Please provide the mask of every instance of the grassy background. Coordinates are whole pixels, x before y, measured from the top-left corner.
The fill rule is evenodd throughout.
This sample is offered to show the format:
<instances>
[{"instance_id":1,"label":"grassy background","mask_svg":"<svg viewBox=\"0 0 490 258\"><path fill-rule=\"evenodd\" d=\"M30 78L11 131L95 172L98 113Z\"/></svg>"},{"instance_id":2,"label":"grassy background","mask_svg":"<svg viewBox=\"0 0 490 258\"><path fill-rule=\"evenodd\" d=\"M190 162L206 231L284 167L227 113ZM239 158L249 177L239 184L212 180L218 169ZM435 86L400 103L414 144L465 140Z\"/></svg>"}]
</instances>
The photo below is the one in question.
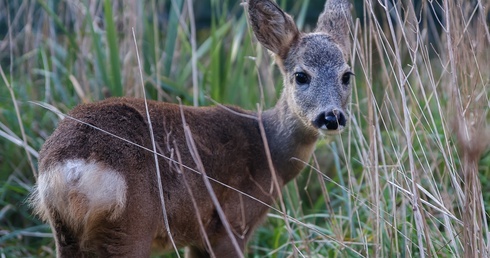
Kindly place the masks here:
<instances>
[{"instance_id":1,"label":"grassy background","mask_svg":"<svg viewBox=\"0 0 490 258\"><path fill-rule=\"evenodd\" d=\"M285 188L286 213L297 220L285 221L281 212L271 211L267 223L259 229L247 248L250 257L287 257L291 255L313 257L484 257L490 254L488 213L490 209L489 97L490 63L489 2L485 1L445 0L428 2L424 1L365 1L356 1L351 31L354 42L351 62L356 74L350 108L351 118L347 131L343 135L320 141L308 168ZM33 1L5 1L0 1L0 255L8 257L53 256L54 244L48 227L31 215L25 199L35 181L38 150L57 124L59 116L31 102L40 101L65 113L79 103L96 101L111 96L142 96L132 27L141 57L145 90L149 98L173 102L179 97L186 104L210 105L214 101L256 110L257 102L266 108L273 106L280 92L282 81L267 52L253 39L240 1L195 1L192 9L185 0L127 2L106 0L77 2L61 0ZM294 16L301 28L310 32L324 1L277 1ZM293 229L292 234L288 233L286 222Z\"/></svg>"}]
</instances>

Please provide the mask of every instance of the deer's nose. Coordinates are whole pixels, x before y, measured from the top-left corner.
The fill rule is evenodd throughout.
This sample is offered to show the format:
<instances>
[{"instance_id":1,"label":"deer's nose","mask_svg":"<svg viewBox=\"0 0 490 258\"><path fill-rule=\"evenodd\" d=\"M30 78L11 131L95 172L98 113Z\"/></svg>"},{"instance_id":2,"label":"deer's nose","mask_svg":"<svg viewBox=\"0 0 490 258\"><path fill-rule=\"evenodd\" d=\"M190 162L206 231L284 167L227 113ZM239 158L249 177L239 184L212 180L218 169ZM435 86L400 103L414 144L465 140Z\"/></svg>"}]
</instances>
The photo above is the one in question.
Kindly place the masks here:
<instances>
[{"instance_id":1,"label":"deer's nose","mask_svg":"<svg viewBox=\"0 0 490 258\"><path fill-rule=\"evenodd\" d=\"M342 111L335 109L334 110L323 112L315 119L314 123L319 129L330 130L336 130L340 127L344 127L346 124L346 120L345 116Z\"/></svg>"}]
</instances>

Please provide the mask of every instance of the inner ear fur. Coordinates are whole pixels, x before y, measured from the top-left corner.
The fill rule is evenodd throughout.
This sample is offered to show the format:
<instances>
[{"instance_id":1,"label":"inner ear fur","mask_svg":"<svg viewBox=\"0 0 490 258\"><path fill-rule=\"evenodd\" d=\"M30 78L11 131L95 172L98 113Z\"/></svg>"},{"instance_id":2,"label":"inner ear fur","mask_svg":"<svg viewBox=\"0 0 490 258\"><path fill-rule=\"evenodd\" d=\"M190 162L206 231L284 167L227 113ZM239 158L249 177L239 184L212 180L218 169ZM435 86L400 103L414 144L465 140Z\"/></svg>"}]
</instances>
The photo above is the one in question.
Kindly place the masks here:
<instances>
[{"instance_id":1,"label":"inner ear fur","mask_svg":"<svg viewBox=\"0 0 490 258\"><path fill-rule=\"evenodd\" d=\"M284 59L289 51L289 49L299 37L300 33L292 17L280 9L280 8L275 2L268 0L248 0L248 9L252 28L257 39L262 45L283 59Z\"/></svg>"},{"instance_id":2,"label":"inner ear fur","mask_svg":"<svg viewBox=\"0 0 490 258\"><path fill-rule=\"evenodd\" d=\"M318 20L317 25L316 32L321 32L329 34L332 39L341 49L343 53L346 60L348 59L350 48L349 29L349 25L351 21L352 17L350 11L350 7L351 5L349 0L328 0L325 5L324 11L321 14Z\"/></svg>"}]
</instances>

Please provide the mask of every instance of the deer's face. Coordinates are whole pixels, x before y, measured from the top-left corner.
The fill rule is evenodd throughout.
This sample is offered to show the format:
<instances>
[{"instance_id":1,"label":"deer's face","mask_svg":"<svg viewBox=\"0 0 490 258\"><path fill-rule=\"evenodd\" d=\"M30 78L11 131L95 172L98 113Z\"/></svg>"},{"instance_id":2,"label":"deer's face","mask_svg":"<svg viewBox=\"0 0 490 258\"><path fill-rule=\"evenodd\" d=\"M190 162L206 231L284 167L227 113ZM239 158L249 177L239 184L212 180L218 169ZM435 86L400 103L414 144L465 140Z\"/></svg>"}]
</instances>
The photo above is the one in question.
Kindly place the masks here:
<instances>
[{"instance_id":1,"label":"deer's face","mask_svg":"<svg viewBox=\"0 0 490 258\"><path fill-rule=\"evenodd\" d=\"M314 33L306 34L300 33L291 16L281 10L275 2L266 0L249 0L249 11L251 24L255 35L261 44L275 54L276 60L284 75L285 84L284 95L288 105L295 115L301 119L306 127L317 130L323 134L333 134L342 131L347 122L346 109L347 102L350 95L350 78L352 74L346 61L350 51L349 24L351 17L349 9L350 5L349 0L330 0L326 2L324 10L320 16Z\"/></svg>"},{"instance_id":2,"label":"deer's face","mask_svg":"<svg viewBox=\"0 0 490 258\"><path fill-rule=\"evenodd\" d=\"M296 115L303 121L306 126L316 129L322 134L333 134L341 132L346 125L347 119L347 115L346 110L351 91L350 81L353 74L346 62L343 54L340 48L331 39L326 33L311 33L304 36L299 39L297 44L291 48L289 53L283 63L282 67L285 78L285 88L288 104Z\"/></svg>"}]
</instances>

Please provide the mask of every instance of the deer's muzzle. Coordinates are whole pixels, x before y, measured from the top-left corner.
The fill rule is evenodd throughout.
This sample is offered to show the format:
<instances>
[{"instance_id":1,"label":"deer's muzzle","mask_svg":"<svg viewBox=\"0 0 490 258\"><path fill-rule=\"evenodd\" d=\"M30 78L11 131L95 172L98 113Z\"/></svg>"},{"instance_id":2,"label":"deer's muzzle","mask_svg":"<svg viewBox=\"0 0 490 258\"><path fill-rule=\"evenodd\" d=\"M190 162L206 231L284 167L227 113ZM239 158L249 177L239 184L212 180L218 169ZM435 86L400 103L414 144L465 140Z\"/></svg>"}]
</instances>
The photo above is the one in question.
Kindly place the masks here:
<instances>
[{"instance_id":1,"label":"deer's muzzle","mask_svg":"<svg viewBox=\"0 0 490 258\"><path fill-rule=\"evenodd\" d=\"M313 123L318 129L332 131L338 130L342 130L345 127L346 123L346 118L343 112L337 109L332 109L334 110L322 112L319 116L318 114L317 118L313 121Z\"/></svg>"}]
</instances>

